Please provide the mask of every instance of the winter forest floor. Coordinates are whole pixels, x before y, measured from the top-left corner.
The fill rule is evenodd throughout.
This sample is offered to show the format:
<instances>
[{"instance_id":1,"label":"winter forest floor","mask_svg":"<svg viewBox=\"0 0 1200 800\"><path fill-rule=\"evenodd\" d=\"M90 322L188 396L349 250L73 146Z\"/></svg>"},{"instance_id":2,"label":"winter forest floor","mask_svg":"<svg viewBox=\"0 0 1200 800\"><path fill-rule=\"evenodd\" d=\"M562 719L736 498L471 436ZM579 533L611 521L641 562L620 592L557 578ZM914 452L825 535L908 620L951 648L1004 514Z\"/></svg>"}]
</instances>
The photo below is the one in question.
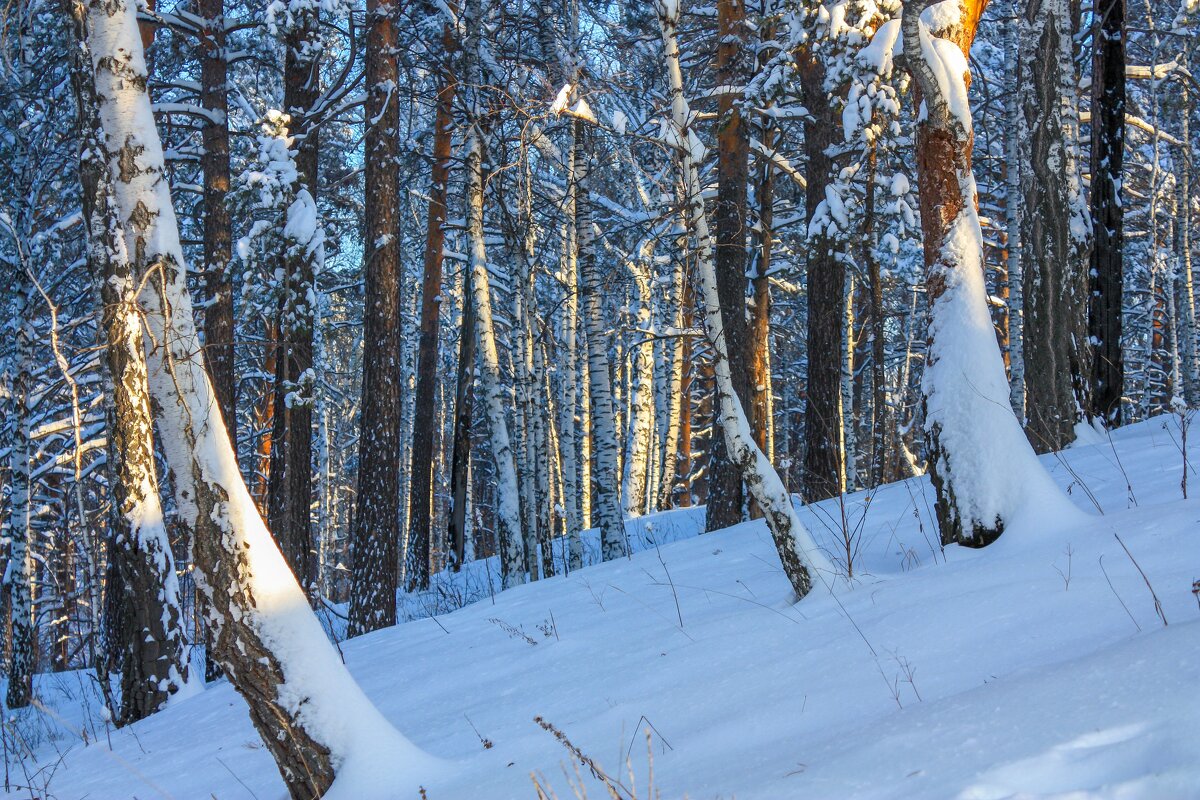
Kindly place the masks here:
<instances>
[{"instance_id":1,"label":"winter forest floor","mask_svg":"<svg viewBox=\"0 0 1200 800\"><path fill-rule=\"evenodd\" d=\"M1200 502L1182 499L1179 419L1160 417L1044 459L1058 481L1091 517L1074 526L1048 517L1008 533L983 551L937 547L928 481L914 480L846 497L845 515L857 535L854 577L793 606L766 527L758 521L701 537L702 510L668 512L630 523L631 537L642 546L633 557L504 592L432 619L419 619L342 644L347 664L370 696L405 735L444 763L424 781L430 800L536 798L531 771L564 800L577 778L568 750L533 720L540 716L644 800L650 775L644 731L652 732L653 782L664 798L1083 798L1200 798L1200 609L1191 587L1200 573ZM107 731L87 676L39 676L38 691L51 712L33 711L17 724L40 764L9 758L8 785L33 784L36 796L61 798L280 798L283 785L232 687L222 681L125 730ZM841 506L836 499L801 511L813 534L845 566ZM427 596L405 599L408 618L443 601L457 606L480 573L470 572ZM587 776L590 797L607 795ZM1164 627L1147 582L1161 601Z\"/></svg>"}]
</instances>

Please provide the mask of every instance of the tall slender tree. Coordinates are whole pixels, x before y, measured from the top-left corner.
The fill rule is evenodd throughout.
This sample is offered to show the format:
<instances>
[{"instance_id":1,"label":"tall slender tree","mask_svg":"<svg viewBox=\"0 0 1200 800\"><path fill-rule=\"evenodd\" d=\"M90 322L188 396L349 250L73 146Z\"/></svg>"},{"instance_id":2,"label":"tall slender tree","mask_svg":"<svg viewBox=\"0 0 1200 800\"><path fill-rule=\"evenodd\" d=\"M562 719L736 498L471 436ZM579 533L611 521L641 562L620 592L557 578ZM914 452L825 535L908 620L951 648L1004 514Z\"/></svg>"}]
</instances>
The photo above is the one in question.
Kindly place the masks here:
<instances>
[{"instance_id":1,"label":"tall slender tree","mask_svg":"<svg viewBox=\"0 0 1200 800\"><path fill-rule=\"evenodd\" d=\"M1013 132L1021 144L1021 227L1019 239L1023 269L1023 337L1026 432L1036 452L1059 451L1075 439L1075 427L1086 404L1085 393L1089 363L1086 335L1086 264L1090 234L1088 214L1081 190L1077 146L1078 128L1075 98L1078 83L1073 58L1073 30L1068 0L1028 0L1022 17L1018 96L1020 100L1019 130Z\"/></svg>"},{"instance_id":2,"label":"tall slender tree","mask_svg":"<svg viewBox=\"0 0 1200 800\"><path fill-rule=\"evenodd\" d=\"M1122 352L1124 264L1123 244L1124 240L1123 171L1125 143L1126 77L1125 51L1126 37L1125 0L1100 0L1092 16L1092 64L1091 179L1090 204L1094 242L1091 260L1088 315L1088 336L1094 347L1091 395L1094 414L1105 425L1112 427L1122 422L1121 400L1124 390L1124 357Z\"/></svg>"},{"instance_id":3,"label":"tall slender tree","mask_svg":"<svg viewBox=\"0 0 1200 800\"><path fill-rule=\"evenodd\" d=\"M716 78L719 89L717 131L717 169L718 193L714 208L717 275L725 342L728 352L740 355L730 360L731 378L738 396L747 404L751 398L748 363L741 354L747 353L746 292L747 246L747 186L749 174L748 127L741 112L741 95L750 75L750 63L754 55L748 43L744 2L740 0L720 0L717 4L717 33ZM743 520L744 493L740 471L730 455L720 425L714 424L711 430L709 475L705 527L710 531L731 526Z\"/></svg>"},{"instance_id":4,"label":"tall slender tree","mask_svg":"<svg viewBox=\"0 0 1200 800\"><path fill-rule=\"evenodd\" d=\"M366 79L368 96L366 110L364 267L366 278L364 325L364 343L358 488L351 540L353 562L349 632L352 636L395 624L399 553L401 340L400 298L401 269L397 233L398 212L397 179L398 130L396 6L370 0L367 7ZM428 574L428 537L424 538L425 557L412 565Z\"/></svg>"},{"instance_id":5,"label":"tall slender tree","mask_svg":"<svg viewBox=\"0 0 1200 800\"><path fill-rule=\"evenodd\" d=\"M430 190L426 226L421 297L421 310L414 406L408 546L408 573L410 585L425 587L428 583L429 544L431 533L434 476L436 463L434 454L435 411L438 382L438 362L444 249L453 126L452 105L455 92L455 77L451 66L456 50L452 23L446 20L443 24L440 55L436 67L437 92L434 111ZM461 561L456 551L454 563L460 565Z\"/></svg>"}]
</instances>

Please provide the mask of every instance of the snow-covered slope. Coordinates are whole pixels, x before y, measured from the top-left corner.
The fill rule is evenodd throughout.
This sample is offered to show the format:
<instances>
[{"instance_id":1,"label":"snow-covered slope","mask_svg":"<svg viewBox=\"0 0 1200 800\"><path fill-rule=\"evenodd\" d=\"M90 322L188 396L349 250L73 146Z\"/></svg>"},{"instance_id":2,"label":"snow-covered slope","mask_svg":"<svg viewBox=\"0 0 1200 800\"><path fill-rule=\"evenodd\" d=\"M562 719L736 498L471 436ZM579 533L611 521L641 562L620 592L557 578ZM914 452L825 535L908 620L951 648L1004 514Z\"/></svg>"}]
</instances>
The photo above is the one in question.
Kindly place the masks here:
<instances>
[{"instance_id":1,"label":"snow-covered slope","mask_svg":"<svg viewBox=\"0 0 1200 800\"><path fill-rule=\"evenodd\" d=\"M982 551L938 548L927 481L915 480L846 498L845 517L858 533L855 579L793 605L766 529L760 522L698 537L700 516L694 509L657 515L634 525L636 540L675 539L623 560L504 592L435 619L419 620L341 644L347 663L367 693L406 737L445 762L424 783L431 800L535 798L531 772L566 799L576 776L568 750L533 720L546 719L610 773L648 798L645 729L652 729L654 783L664 798L1039 798L1200 798L1200 612L1191 585L1200 574L1200 503L1182 499L1178 420L1159 418L1044 460L1088 518L1071 525L1046 515ZM50 786L55 798L279 798L283 786L232 688L222 682L127 730L107 733L92 711L87 746L62 739L39 744ZM832 558L845 564L841 505L833 501L802 510L802 518ZM38 684L66 721L82 725L80 679L58 677ZM1161 601L1167 628L1157 614L1147 580ZM588 776L590 797L605 796Z\"/></svg>"}]
</instances>

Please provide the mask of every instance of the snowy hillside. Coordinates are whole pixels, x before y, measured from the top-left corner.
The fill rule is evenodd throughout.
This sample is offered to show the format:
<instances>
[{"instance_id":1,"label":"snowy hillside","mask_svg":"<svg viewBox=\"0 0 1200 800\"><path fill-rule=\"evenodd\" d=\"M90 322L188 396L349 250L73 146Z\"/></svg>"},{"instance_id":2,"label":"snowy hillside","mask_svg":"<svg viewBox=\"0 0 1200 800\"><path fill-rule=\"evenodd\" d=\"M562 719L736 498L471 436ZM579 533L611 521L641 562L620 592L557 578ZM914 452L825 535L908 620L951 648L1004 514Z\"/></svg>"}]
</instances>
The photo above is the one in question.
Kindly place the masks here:
<instances>
[{"instance_id":1,"label":"snowy hillside","mask_svg":"<svg viewBox=\"0 0 1200 800\"><path fill-rule=\"evenodd\" d=\"M664 798L1041 798L1200 798L1200 609L1191 587L1200 573L1200 502L1182 499L1178 420L1162 416L1044 460L1087 517L1073 523L1036 515L986 550L938 549L927 480L911 481L848 497L844 513L837 500L802 510L802 519L833 559L845 565L842 519L856 536L853 577L794 605L769 536L761 522L695 537L703 516L693 509L658 515L636 524L633 538L678 540L624 559L498 594L433 620L418 620L341 644L347 664L372 700L407 737L442 762L421 779L431 800L536 798L531 772L562 799L574 796L571 752L533 720L540 716L639 798L650 797L645 730L651 730L654 784ZM106 731L83 676L43 676L38 690L63 724L86 729L87 745L36 710L24 723L44 771L10 762L9 785L32 784L54 798L280 798L284 787L233 689L222 681L123 731ZM606 795L582 767L591 798ZM368 800L369 790L339 786ZM1147 581L1161 602L1161 620Z\"/></svg>"}]
</instances>

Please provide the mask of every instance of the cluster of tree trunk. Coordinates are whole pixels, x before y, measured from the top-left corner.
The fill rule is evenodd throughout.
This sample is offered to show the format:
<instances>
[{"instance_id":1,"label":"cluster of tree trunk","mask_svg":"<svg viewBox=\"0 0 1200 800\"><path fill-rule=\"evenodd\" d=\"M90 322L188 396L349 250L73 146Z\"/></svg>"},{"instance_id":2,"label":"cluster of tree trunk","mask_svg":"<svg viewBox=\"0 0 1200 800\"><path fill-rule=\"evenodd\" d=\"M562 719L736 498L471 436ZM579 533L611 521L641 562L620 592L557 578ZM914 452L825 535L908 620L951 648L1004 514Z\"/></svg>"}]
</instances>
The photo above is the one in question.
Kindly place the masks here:
<instances>
[{"instance_id":1,"label":"cluster of tree trunk","mask_svg":"<svg viewBox=\"0 0 1200 800\"><path fill-rule=\"evenodd\" d=\"M331 5L274 5L251 26L234 0L201 0L194 9L137 8L126 0L61 0L72 41L60 54L75 111L69 143L79 209L50 226L2 192L5 227L31 233L0 254L6 278L1 434L9 708L31 703L42 649L58 668L95 666L119 725L161 710L189 682L188 643L205 645L208 679L224 673L241 694L293 798L319 798L353 759L384 754L418 767L430 763L383 719L350 678L315 612L344 617L350 637L397 624L397 593L436 597L440 572L486 557L502 589L633 554L629 518L703 502L708 531L762 517L796 599L851 573L804 528L794 506L929 472L942 544L980 547L997 540L1027 506L1071 508L1035 456L1069 446L1081 425L1113 426L1156 411L1200 404L1200 362L1192 285L1189 73L1154 41L1149 67L1130 66L1124 0L1106 1L1091 14L1090 98L1081 99L1080 13L1064 0L1013 0L1003 64L977 65L979 79L1014 83L1001 101L972 85L972 44L988 32L987 1L883 3L835 19L789 0L775 14L732 0L691 16L674 0L618 4L609 56L596 57L596 24L577 3L545 0L520 11L486 0L365 5L365 26ZM278 109L240 76L247 27L278 60ZM1126 79L1179 86L1181 102L1154 101L1152 121L1131 116ZM44 242L77 225L86 280L49 273L35 263L70 263ZM1003 170L994 169L992 132L976 128L969 100L1001 106ZM1128 157L1147 167L1146 214L1129 220ZM66 363L60 339L89 336L103 351L97 366ZM54 296L86 296L84 333L60 324ZM16 135L0 143L6 164L32 164L32 146ZM40 497L64 507L62 530L47 537ZM262 130L258 161L237 152L251 125ZM152 70L145 52L166 36L168 66ZM187 49L199 81L169 75ZM51 340L56 374L39 363L43 337ZM99 374L89 407L77 376ZM59 613L42 631L36 620L53 599ZM1149 135L1144 153L1126 147L1135 130ZM182 137L167 121L194 120ZM1148 244L1126 242L1130 224Z\"/></svg>"}]
</instances>

